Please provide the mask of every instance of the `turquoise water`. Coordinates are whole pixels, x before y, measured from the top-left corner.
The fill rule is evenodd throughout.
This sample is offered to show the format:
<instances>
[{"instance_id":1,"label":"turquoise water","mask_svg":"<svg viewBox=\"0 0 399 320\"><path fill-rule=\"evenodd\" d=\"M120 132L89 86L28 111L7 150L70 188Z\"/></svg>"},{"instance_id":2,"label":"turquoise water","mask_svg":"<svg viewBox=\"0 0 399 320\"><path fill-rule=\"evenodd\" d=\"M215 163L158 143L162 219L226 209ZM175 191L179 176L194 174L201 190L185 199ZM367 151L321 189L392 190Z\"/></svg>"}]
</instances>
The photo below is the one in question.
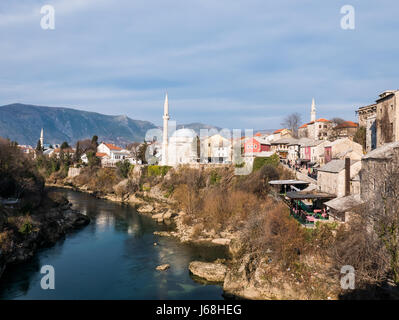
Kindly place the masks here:
<instances>
[{"instance_id":1,"label":"turquoise water","mask_svg":"<svg viewBox=\"0 0 399 320\"><path fill-rule=\"evenodd\" d=\"M134 208L105 200L97 199L89 195L68 190L58 189L57 192L63 193L73 205L74 208L89 216L92 220L88 226L69 235L51 248L41 249L33 259L26 263L7 269L0 281L0 299L222 299L222 287L215 285L205 285L194 282L191 278L187 266L191 260L211 261L226 254L223 248L198 247L182 244L172 238L153 235L155 230L166 230L167 227L156 223L150 218L138 214ZM52 265L55 270L55 290L42 290L40 284L41 277L40 270L43 265ZM155 271L156 266L165 263L170 264L170 269L163 271Z\"/></svg>"}]
</instances>

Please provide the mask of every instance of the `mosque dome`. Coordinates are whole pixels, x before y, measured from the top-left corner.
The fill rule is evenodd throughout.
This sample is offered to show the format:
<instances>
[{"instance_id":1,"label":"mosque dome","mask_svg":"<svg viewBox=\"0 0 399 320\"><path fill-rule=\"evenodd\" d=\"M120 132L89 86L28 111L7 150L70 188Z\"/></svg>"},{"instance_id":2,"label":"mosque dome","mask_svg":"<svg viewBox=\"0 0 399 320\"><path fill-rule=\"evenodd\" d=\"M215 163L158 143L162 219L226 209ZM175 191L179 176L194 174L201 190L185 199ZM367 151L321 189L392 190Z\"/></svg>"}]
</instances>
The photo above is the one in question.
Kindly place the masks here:
<instances>
[{"instance_id":1,"label":"mosque dome","mask_svg":"<svg viewBox=\"0 0 399 320\"><path fill-rule=\"evenodd\" d=\"M177 130L173 133L172 137L179 138L196 138L197 136L196 132L194 130L186 128L181 129Z\"/></svg>"}]
</instances>

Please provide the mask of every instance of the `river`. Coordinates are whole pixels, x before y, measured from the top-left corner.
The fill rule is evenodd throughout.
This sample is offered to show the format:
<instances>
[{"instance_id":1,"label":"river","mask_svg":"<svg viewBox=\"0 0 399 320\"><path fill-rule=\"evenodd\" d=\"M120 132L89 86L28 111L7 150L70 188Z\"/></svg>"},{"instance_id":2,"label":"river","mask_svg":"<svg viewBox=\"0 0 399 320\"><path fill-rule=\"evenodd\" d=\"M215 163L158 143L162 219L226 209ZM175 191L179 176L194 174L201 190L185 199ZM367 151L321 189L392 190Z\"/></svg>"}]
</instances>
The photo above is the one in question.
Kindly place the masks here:
<instances>
[{"instance_id":1,"label":"river","mask_svg":"<svg viewBox=\"0 0 399 320\"><path fill-rule=\"evenodd\" d=\"M8 268L0 281L0 299L222 299L222 287L215 285L203 285L191 279L187 266L193 260L212 261L217 258L225 256L225 250L221 248L212 248L183 244L173 238L155 236L154 231L167 230L167 226L158 224L148 217L140 215L133 207L96 198L88 194L57 188L57 192L64 194L73 205L73 208L91 217L91 223L84 228L67 235L65 239L59 241L55 246L39 250L33 259L26 263ZM39 284L43 276L40 272L42 265L52 265L55 270L55 290L43 290ZM156 266L165 263L170 264L170 269L163 271L155 271Z\"/></svg>"}]
</instances>

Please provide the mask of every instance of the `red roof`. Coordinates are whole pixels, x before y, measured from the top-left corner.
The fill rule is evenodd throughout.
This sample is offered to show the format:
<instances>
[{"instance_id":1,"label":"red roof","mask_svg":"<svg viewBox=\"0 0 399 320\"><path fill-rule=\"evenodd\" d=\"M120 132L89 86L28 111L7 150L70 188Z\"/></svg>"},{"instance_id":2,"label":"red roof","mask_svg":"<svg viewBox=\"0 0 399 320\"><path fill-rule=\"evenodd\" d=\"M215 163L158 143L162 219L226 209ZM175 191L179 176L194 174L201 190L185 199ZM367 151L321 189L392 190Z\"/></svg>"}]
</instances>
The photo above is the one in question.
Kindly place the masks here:
<instances>
[{"instance_id":1,"label":"red roof","mask_svg":"<svg viewBox=\"0 0 399 320\"><path fill-rule=\"evenodd\" d=\"M279 133L285 129L279 129L273 132L274 134Z\"/></svg>"},{"instance_id":2,"label":"red roof","mask_svg":"<svg viewBox=\"0 0 399 320\"><path fill-rule=\"evenodd\" d=\"M307 126L307 124L303 124L303 125L299 127L299 129L304 128L308 127Z\"/></svg>"},{"instance_id":3,"label":"red roof","mask_svg":"<svg viewBox=\"0 0 399 320\"><path fill-rule=\"evenodd\" d=\"M318 119L317 118L316 122L331 122L329 120L322 118Z\"/></svg>"},{"instance_id":4,"label":"red roof","mask_svg":"<svg viewBox=\"0 0 399 320\"><path fill-rule=\"evenodd\" d=\"M345 128L357 128L358 126L358 124L354 122L350 121L345 121L335 127L336 129Z\"/></svg>"},{"instance_id":5,"label":"red roof","mask_svg":"<svg viewBox=\"0 0 399 320\"><path fill-rule=\"evenodd\" d=\"M107 154L105 153L101 153L97 152L96 155L96 156L101 158L102 157L107 156Z\"/></svg>"},{"instance_id":6,"label":"red roof","mask_svg":"<svg viewBox=\"0 0 399 320\"><path fill-rule=\"evenodd\" d=\"M259 136L263 135L259 132L255 134L255 136Z\"/></svg>"},{"instance_id":7,"label":"red roof","mask_svg":"<svg viewBox=\"0 0 399 320\"><path fill-rule=\"evenodd\" d=\"M103 143L111 150L117 150L119 151L123 149L121 148L109 143Z\"/></svg>"}]
</instances>

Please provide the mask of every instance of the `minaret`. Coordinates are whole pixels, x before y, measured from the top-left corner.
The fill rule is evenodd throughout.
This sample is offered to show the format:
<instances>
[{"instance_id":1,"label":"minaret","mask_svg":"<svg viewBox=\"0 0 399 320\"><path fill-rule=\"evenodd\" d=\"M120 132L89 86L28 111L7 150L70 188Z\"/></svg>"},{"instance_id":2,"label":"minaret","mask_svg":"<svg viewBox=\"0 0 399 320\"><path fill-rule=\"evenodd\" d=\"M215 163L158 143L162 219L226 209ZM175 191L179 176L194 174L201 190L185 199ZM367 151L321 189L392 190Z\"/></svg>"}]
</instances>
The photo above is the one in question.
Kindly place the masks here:
<instances>
[{"instance_id":1,"label":"minaret","mask_svg":"<svg viewBox=\"0 0 399 320\"><path fill-rule=\"evenodd\" d=\"M166 91L166 94L164 104L163 126L163 133L162 152L162 162L161 160L162 165L168 165L168 125L169 115L168 111L169 107L168 102L168 95Z\"/></svg>"},{"instance_id":2,"label":"minaret","mask_svg":"<svg viewBox=\"0 0 399 320\"><path fill-rule=\"evenodd\" d=\"M315 101L313 97L312 101L311 112L311 122L317 121L316 120L316 112Z\"/></svg>"},{"instance_id":3,"label":"minaret","mask_svg":"<svg viewBox=\"0 0 399 320\"><path fill-rule=\"evenodd\" d=\"M41 130L40 141L41 147L43 150L44 146L44 138L43 127Z\"/></svg>"}]
</instances>

